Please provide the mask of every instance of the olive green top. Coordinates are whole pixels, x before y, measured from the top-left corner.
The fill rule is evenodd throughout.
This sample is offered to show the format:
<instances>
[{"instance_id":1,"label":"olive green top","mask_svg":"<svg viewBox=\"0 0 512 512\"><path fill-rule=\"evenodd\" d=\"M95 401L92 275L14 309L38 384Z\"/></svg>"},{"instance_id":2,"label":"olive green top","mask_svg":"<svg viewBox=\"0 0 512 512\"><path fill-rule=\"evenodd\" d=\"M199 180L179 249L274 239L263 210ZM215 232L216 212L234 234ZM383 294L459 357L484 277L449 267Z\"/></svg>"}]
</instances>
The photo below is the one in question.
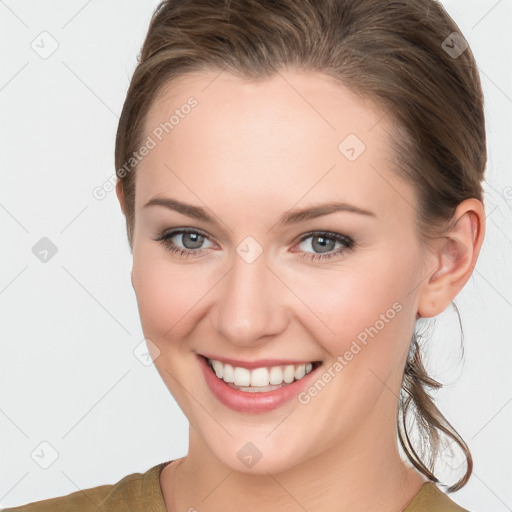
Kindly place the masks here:
<instances>
[{"instance_id":1,"label":"olive green top","mask_svg":"<svg viewBox=\"0 0 512 512\"><path fill-rule=\"evenodd\" d=\"M160 486L160 474L164 467L172 461L167 461L152 467L144 473L134 473L126 476L114 485L104 485L75 492L68 495L35 502L12 508L2 509L0 512L134 512L167 512ZM468 512L454 502L432 482L426 482L420 489L418 493L402 512Z\"/></svg>"}]
</instances>

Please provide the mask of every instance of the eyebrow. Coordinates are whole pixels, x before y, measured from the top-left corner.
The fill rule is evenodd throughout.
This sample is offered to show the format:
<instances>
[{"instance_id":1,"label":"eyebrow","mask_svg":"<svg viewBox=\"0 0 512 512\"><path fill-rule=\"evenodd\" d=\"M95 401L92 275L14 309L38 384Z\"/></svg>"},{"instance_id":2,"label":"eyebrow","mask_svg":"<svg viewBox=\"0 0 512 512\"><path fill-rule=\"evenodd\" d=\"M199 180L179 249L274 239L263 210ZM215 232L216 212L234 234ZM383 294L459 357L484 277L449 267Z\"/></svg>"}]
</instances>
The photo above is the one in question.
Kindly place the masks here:
<instances>
[{"instance_id":1,"label":"eyebrow","mask_svg":"<svg viewBox=\"0 0 512 512\"><path fill-rule=\"evenodd\" d=\"M343 202L330 202L300 209L291 210L281 215L277 225L284 226L295 224L337 212L347 212L376 217L375 213ZM204 208L188 204L172 198L157 196L146 203L143 208L154 206L161 206L198 220L208 223L215 223L214 219Z\"/></svg>"}]
</instances>

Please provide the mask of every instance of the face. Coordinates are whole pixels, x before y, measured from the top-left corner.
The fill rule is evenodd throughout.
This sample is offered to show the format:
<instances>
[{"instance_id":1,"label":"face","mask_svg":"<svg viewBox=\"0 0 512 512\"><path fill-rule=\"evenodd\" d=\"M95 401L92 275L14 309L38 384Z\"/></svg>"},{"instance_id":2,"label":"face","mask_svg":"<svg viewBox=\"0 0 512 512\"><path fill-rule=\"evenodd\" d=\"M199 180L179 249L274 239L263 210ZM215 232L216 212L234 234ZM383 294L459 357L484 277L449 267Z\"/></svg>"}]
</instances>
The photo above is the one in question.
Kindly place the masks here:
<instances>
[{"instance_id":1,"label":"face","mask_svg":"<svg viewBox=\"0 0 512 512\"><path fill-rule=\"evenodd\" d=\"M225 73L186 74L162 90L146 116L144 141L150 149L137 168L132 281L137 298L143 331L159 373L191 424L191 450L238 471L259 473L282 471L331 452L369 440L377 444L383 431L395 423L397 395L418 309L419 294L430 263L415 229L416 201L414 190L394 173L390 163L392 144L386 133L391 127L379 108L354 96L347 88L320 74L289 71L263 81L249 82ZM202 356L222 361L236 360L241 367L268 367L317 361L303 379L271 393L235 392L212 372ZM332 203L345 205L313 215L291 216L301 211ZM155 198L169 199L195 207L189 210L169 207L177 203L146 205ZM251 465L246 455L261 459ZM242 379L248 370L234 371Z\"/></svg>"}]
</instances>

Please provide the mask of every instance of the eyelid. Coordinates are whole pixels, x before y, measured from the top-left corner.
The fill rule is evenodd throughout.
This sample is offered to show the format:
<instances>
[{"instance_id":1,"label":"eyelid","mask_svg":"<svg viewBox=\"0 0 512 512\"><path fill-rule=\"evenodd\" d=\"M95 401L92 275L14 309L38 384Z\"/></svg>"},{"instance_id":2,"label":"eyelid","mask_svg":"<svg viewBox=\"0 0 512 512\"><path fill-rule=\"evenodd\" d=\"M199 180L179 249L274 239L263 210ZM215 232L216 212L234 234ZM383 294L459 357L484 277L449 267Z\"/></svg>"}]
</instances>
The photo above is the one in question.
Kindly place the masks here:
<instances>
[{"instance_id":1,"label":"eyelid","mask_svg":"<svg viewBox=\"0 0 512 512\"><path fill-rule=\"evenodd\" d=\"M326 230L315 230L304 234L300 235L298 242L301 242L308 238L316 236L326 235L326 237L331 238L337 240L343 240L353 242L353 240L347 235L341 233L333 232Z\"/></svg>"}]
</instances>

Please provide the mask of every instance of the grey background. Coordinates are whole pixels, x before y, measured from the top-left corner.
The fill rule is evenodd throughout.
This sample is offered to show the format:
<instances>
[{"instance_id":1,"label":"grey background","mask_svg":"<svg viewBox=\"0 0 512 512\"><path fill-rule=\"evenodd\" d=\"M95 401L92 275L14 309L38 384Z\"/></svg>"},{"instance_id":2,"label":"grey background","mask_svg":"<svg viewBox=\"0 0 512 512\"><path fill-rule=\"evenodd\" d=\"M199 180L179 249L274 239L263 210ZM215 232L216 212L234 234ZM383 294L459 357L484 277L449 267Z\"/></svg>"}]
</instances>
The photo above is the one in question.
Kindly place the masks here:
<instances>
[{"instance_id":1,"label":"grey background","mask_svg":"<svg viewBox=\"0 0 512 512\"><path fill-rule=\"evenodd\" d=\"M143 337L130 278L131 261L123 218L113 191L100 201L91 192L114 174L114 139L122 104L156 1L114 0L23 2L0 1L0 37L2 52L0 75L1 142L0 233L0 507L13 506L117 481L129 473L146 471L150 466L187 454L188 423L152 365L143 365ZM469 445L475 461L474 473L468 485L451 497L470 511L512 510L511 470L512 392L511 354L512 276L512 176L510 150L512 115L512 0L448 0L443 2L473 49L481 74L485 96L489 153L486 190L487 232L481 255L472 278L455 301L460 309L465 337L465 354L462 360L458 322L451 307L433 323L433 338L429 351L429 368L446 386L436 395L439 406ZM439 465L451 483L457 477L448 470L457 464L446 453ZM49 251L44 263L34 254L45 249Z\"/></svg>"}]
</instances>

